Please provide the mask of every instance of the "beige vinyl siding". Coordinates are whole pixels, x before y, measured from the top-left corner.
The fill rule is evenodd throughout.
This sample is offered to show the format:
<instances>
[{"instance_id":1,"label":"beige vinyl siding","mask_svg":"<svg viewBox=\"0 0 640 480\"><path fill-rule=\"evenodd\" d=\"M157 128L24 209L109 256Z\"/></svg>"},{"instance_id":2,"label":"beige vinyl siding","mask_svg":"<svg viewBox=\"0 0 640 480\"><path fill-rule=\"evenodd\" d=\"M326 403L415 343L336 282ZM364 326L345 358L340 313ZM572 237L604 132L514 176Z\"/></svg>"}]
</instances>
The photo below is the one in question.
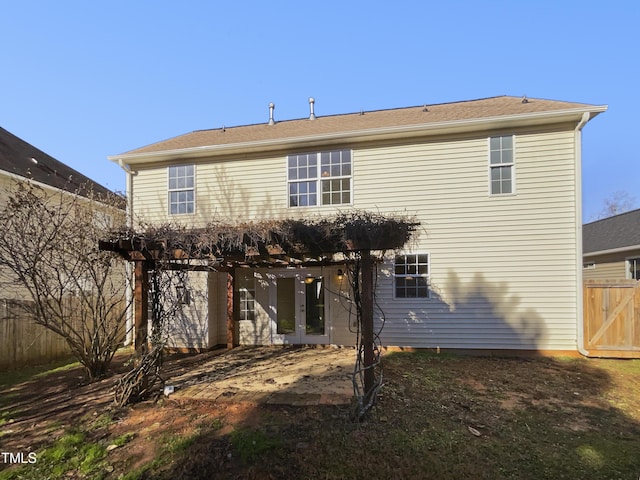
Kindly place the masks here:
<instances>
[{"instance_id":1,"label":"beige vinyl siding","mask_svg":"<svg viewBox=\"0 0 640 480\"><path fill-rule=\"evenodd\" d=\"M627 258L640 257L640 251L631 251L626 252L585 257L583 264L595 262L595 268L583 269L583 280L619 280L628 278L628 271Z\"/></svg>"},{"instance_id":2,"label":"beige vinyl siding","mask_svg":"<svg viewBox=\"0 0 640 480\"><path fill-rule=\"evenodd\" d=\"M267 158L236 158L221 162L196 164L196 180L195 193L196 215L168 215L167 166L163 165L141 168L135 178L135 199L134 209L139 221L156 222L170 221L190 225L202 225L211 220L244 221L248 219L280 217L287 214L286 156Z\"/></svg>"},{"instance_id":3,"label":"beige vinyl siding","mask_svg":"<svg viewBox=\"0 0 640 480\"><path fill-rule=\"evenodd\" d=\"M626 279L626 261L619 261L607 263L596 261L595 268L588 268L583 270L583 280L615 280Z\"/></svg>"},{"instance_id":4,"label":"beige vinyl siding","mask_svg":"<svg viewBox=\"0 0 640 480\"><path fill-rule=\"evenodd\" d=\"M179 220L196 224L213 218L250 220L260 218L300 217L307 214L330 213L351 208L371 210L383 213L401 212L416 216L422 224L420 231L407 247L408 252L430 252L431 276L434 292L431 299L394 299L392 264L382 265L377 296L387 318L382 338L386 346L400 346L455 348L576 349L577 295L577 220L574 145L574 133L569 125L543 131L517 130L428 139L421 143L361 146L353 149L352 207L287 208L286 152L266 158L229 158L223 161L197 163L196 200L197 214L191 218L167 217L166 166L141 169L134 178L135 210L151 221ZM515 134L515 194L489 195L488 136ZM343 324L342 330L333 332L332 342L337 344L352 338Z\"/></svg>"},{"instance_id":5,"label":"beige vinyl siding","mask_svg":"<svg viewBox=\"0 0 640 480\"><path fill-rule=\"evenodd\" d=\"M463 140L358 151L354 156L355 168L367 170L366 180L359 176L354 179L356 206L390 212L404 210L417 215L426 230L409 246L412 252L426 251L431 254L431 281L435 291L430 299L393 299L392 265L387 266L387 275L382 275L378 297L383 300L386 320L383 336L384 344L421 347L468 348L576 349L576 219L573 141L573 131L516 134L515 195L490 196L488 184L487 136Z\"/></svg>"},{"instance_id":6,"label":"beige vinyl siding","mask_svg":"<svg viewBox=\"0 0 640 480\"><path fill-rule=\"evenodd\" d=\"M207 272L189 272L188 281L185 285L189 292L190 300L188 304L180 305L180 309L170 318L166 322L166 329L168 337L167 346L171 348L184 349L197 349L201 350L209 348L209 332L210 328L209 321L209 285ZM176 287L184 284L175 276L172 283L170 295L176 295Z\"/></svg>"}]
</instances>

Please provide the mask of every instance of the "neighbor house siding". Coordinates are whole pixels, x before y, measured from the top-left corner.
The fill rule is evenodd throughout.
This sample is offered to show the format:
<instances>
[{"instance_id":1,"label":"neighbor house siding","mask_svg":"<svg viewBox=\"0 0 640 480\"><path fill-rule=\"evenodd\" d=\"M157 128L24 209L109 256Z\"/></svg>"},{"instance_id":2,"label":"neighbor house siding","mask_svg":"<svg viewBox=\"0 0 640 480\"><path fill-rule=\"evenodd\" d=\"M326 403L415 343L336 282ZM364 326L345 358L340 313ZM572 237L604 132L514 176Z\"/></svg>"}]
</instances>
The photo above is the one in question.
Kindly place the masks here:
<instances>
[{"instance_id":1,"label":"neighbor house siding","mask_svg":"<svg viewBox=\"0 0 640 480\"><path fill-rule=\"evenodd\" d=\"M640 251L630 251L626 252L585 257L583 264L593 263L595 267L583 269L583 275L584 280L620 280L629 278L628 269L628 265L626 259L636 257L640 257Z\"/></svg>"},{"instance_id":2,"label":"neighbor house siding","mask_svg":"<svg viewBox=\"0 0 640 480\"><path fill-rule=\"evenodd\" d=\"M574 137L572 126L565 125L546 129L485 132L473 135L432 138L404 144L357 146L353 148L353 206L338 207L287 208L286 152L264 158L255 157L229 158L223 161L196 163L196 215L167 217L167 166L140 168L135 179L135 211L146 221L180 221L190 224L201 224L211 219L244 220L292 217L356 208L383 213L405 213L416 216L422 225L406 249L415 252L428 252L431 256L431 282L434 290L430 299L394 299L392 263L380 265L377 298L387 318L382 337L384 345L421 347L519 349L576 349L577 247L576 227L577 221ZM515 134L515 194L489 195L488 136ZM334 333L332 341L337 344L351 338L344 326Z\"/></svg>"}]
</instances>

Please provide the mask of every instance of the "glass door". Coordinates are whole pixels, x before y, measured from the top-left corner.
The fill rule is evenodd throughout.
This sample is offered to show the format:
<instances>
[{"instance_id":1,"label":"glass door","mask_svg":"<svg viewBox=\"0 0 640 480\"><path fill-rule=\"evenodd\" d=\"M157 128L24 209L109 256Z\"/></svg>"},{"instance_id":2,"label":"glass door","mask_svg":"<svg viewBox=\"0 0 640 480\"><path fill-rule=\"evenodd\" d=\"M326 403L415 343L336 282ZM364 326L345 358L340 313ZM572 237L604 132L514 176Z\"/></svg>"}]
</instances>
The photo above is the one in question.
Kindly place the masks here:
<instances>
[{"instance_id":1,"label":"glass door","mask_svg":"<svg viewBox=\"0 0 640 480\"><path fill-rule=\"evenodd\" d=\"M311 271L302 273L289 271L277 274L274 287L276 293L271 297L274 301L275 317L275 324L273 334L273 344L329 344L329 339L326 316L324 279L321 275L313 276Z\"/></svg>"},{"instance_id":2,"label":"glass door","mask_svg":"<svg viewBox=\"0 0 640 480\"><path fill-rule=\"evenodd\" d=\"M276 314L276 330L274 338L275 343L300 343L300 336L298 331L299 315L301 308L299 280L294 276L281 276L276 279L276 302L275 306Z\"/></svg>"},{"instance_id":3,"label":"glass door","mask_svg":"<svg viewBox=\"0 0 640 480\"><path fill-rule=\"evenodd\" d=\"M304 312L304 322L302 326L302 343L328 343L328 337L326 325L325 292L323 277L305 277L303 281L305 285Z\"/></svg>"}]
</instances>

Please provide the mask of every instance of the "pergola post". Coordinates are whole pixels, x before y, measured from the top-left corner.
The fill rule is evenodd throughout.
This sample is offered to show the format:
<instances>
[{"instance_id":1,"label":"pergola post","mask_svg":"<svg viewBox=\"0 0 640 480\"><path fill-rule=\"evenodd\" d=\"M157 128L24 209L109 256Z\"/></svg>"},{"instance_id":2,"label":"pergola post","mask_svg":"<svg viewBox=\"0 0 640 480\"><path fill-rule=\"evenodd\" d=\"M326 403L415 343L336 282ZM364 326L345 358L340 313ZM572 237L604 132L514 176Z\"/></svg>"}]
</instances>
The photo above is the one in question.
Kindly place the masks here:
<instances>
[{"instance_id":1,"label":"pergola post","mask_svg":"<svg viewBox=\"0 0 640 480\"><path fill-rule=\"evenodd\" d=\"M361 343L364 355L364 380L365 404L369 404L371 400L370 396L374 393L375 382L374 361L374 336L373 313L373 263L370 251L366 250L361 252L361 316Z\"/></svg>"},{"instance_id":2,"label":"pergola post","mask_svg":"<svg viewBox=\"0 0 640 480\"><path fill-rule=\"evenodd\" d=\"M234 278L232 272L228 272L226 278L226 299L227 335L227 348L231 350L234 346Z\"/></svg>"},{"instance_id":3,"label":"pergola post","mask_svg":"<svg viewBox=\"0 0 640 480\"><path fill-rule=\"evenodd\" d=\"M149 280L148 267L146 261L138 261L135 261L134 279L135 281L134 288L134 344L137 355L141 356L146 352L148 340L148 302Z\"/></svg>"}]
</instances>

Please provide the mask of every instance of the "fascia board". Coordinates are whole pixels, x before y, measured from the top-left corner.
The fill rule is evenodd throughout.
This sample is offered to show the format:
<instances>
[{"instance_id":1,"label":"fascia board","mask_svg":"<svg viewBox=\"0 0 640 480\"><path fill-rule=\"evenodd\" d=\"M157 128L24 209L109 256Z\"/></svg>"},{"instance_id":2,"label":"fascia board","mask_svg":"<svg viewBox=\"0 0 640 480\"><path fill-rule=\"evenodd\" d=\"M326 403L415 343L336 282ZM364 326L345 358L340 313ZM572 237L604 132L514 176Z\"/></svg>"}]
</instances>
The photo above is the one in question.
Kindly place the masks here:
<instances>
[{"instance_id":1,"label":"fascia board","mask_svg":"<svg viewBox=\"0 0 640 480\"><path fill-rule=\"evenodd\" d=\"M636 250L640 250L640 245L632 245L634 246L629 246L612 249L606 250L596 251L583 254L583 257L594 257L598 256L605 255L620 253L624 253L630 251Z\"/></svg>"},{"instance_id":2,"label":"fascia board","mask_svg":"<svg viewBox=\"0 0 640 480\"><path fill-rule=\"evenodd\" d=\"M79 200L98 204L117 211L124 211L124 209L120 209L111 205L106 204L97 200L88 198L78 194L32 179L4 170L0 170L0 175L6 176L10 181L17 182L27 182L41 188L46 191L52 192L55 194L61 193L75 199L79 199Z\"/></svg>"},{"instance_id":3,"label":"fascia board","mask_svg":"<svg viewBox=\"0 0 640 480\"><path fill-rule=\"evenodd\" d=\"M565 121L578 121L585 112L591 113L591 118L598 114L607 110L607 106L596 106L588 109L580 108L554 111L460 120L416 125L385 127L288 138L282 138L238 143L206 146L133 154L109 155L108 160L116 162L122 161L129 165L151 162L162 162L177 159L198 158L239 153L275 151L303 145L307 147L316 145L346 142L357 143L374 140L386 140L438 134L451 134L479 130L557 123Z\"/></svg>"}]
</instances>

